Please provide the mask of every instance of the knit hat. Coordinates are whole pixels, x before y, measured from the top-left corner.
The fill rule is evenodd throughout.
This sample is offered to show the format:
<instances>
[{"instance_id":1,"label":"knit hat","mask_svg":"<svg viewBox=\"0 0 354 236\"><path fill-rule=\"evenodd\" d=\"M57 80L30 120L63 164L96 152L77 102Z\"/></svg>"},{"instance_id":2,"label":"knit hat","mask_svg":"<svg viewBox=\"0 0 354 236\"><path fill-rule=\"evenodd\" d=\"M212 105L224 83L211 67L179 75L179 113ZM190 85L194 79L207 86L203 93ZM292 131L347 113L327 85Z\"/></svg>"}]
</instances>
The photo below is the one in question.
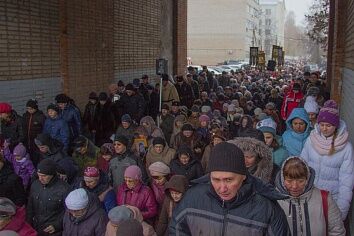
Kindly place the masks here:
<instances>
[{"instance_id":1,"label":"knit hat","mask_svg":"<svg viewBox=\"0 0 354 236\"><path fill-rule=\"evenodd\" d=\"M130 219L134 217L134 215L132 211L127 207L123 205L121 206L117 206L111 209L108 213L108 217L112 224L116 225L120 225L120 224L122 221Z\"/></svg>"},{"instance_id":2,"label":"knit hat","mask_svg":"<svg viewBox=\"0 0 354 236\"><path fill-rule=\"evenodd\" d=\"M171 105L174 106L180 106L180 102L176 101L173 101Z\"/></svg>"},{"instance_id":3,"label":"knit hat","mask_svg":"<svg viewBox=\"0 0 354 236\"><path fill-rule=\"evenodd\" d=\"M132 123L132 120L129 114L124 114L123 116L122 114L121 121L122 122Z\"/></svg>"},{"instance_id":4,"label":"knit hat","mask_svg":"<svg viewBox=\"0 0 354 236\"><path fill-rule=\"evenodd\" d=\"M69 97L67 95L63 94L59 94L55 97L55 101L58 103L68 103L69 101Z\"/></svg>"},{"instance_id":5,"label":"knit hat","mask_svg":"<svg viewBox=\"0 0 354 236\"><path fill-rule=\"evenodd\" d=\"M165 103L165 104L162 105L161 109L169 110L169 105Z\"/></svg>"},{"instance_id":6,"label":"knit hat","mask_svg":"<svg viewBox=\"0 0 354 236\"><path fill-rule=\"evenodd\" d=\"M340 121L339 112L337 104L334 100L329 100L325 102L318 115L317 120L318 123L322 122L326 122L331 124L336 127L339 128Z\"/></svg>"},{"instance_id":7,"label":"knit hat","mask_svg":"<svg viewBox=\"0 0 354 236\"><path fill-rule=\"evenodd\" d=\"M49 159L44 159L38 164L37 168L37 172L41 174L48 175L55 175L56 173L56 164L53 160Z\"/></svg>"},{"instance_id":8,"label":"knit hat","mask_svg":"<svg viewBox=\"0 0 354 236\"><path fill-rule=\"evenodd\" d=\"M57 111L55 112L59 113L59 107L55 104L52 103L47 106L47 111L51 109L52 110Z\"/></svg>"},{"instance_id":9,"label":"knit hat","mask_svg":"<svg viewBox=\"0 0 354 236\"><path fill-rule=\"evenodd\" d=\"M316 98L312 96L308 96L307 95L306 100L304 104L304 109L305 109L307 113L314 113L318 114L319 110L319 106L317 102L316 103Z\"/></svg>"},{"instance_id":10,"label":"knit hat","mask_svg":"<svg viewBox=\"0 0 354 236\"><path fill-rule=\"evenodd\" d=\"M81 210L87 207L89 200L87 192L82 188L80 188L75 190L74 190L68 194L68 195L65 200L65 203L68 209L71 210Z\"/></svg>"},{"instance_id":11,"label":"knit hat","mask_svg":"<svg viewBox=\"0 0 354 236\"><path fill-rule=\"evenodd\" d=\"M261 112L262 114L262 109L258 107L254 109L254 115L257 117Z\"/></svg>"},{"instance_id":12,"label":"knit hat","mask_svg":"<svg viewBox=\"0 0 354 236\"><path fill-rule=\"evenodd\" d=\"M148 168L150 172L151 176L164 176L170 174L170 169L165 163L158 161L153 163L148 167Z\"/></svg>"},{"instance_id":13,"label":"knit hat","mask_svg":"<svg viewBox=\"0 0 354 236\"><path fill-rule=\"evenodd\" d=\"M13 153L14 156L18 156L25 157L27 152L26 149L26 147L21 143L20 143L14 148Z\"/></svg>"},{"instance_id":14,"label":"knit hat","mask_svg":"<svg viewBox=\"0 0 354 236\"><path fill-rule=\"evenodd\" d=\"M228 110L227 108L228 112L235 112L236 110L236 108L234 104L230 104L229 106L228 104Z\"/></svg>"},{"instance_id":15,"label":"knit hat","mask_svg":"<svg viewBox=\"0 0 354 236\"><path fill-rule=\"evenodd\" d=\"M256 126L256 128L264 133L267 132L272 133L274 137L276 135L276 131L277 125L273 119L269 117L269 118L264 119L258 122Z\"/></svg>"},{"instance_id":16,"label":"knit hat","mask_svg":"<svg viewBox=\"0 0 354 236\"><path fill-rule=\"evenodd\" d=\"M160 137L155 137L153 140L153 145L155 145L159 144L165 146L166 144L166 142L164 138Z\"/></svg>"},{"instance_id":17,"label":"knit hat","mask_svg":"<svg viewBox=\"0 0 354 236\"><path fill-rule=\"evenodd\" d=\"M140 84L140 79L137 78L133 79L132 85L133 83L134 88L139 88Z\"/></svg>"},{"instance_id":18,"label":"knit hat","mask_svg":"<svg viewBox=\"0 0 354 236\"><path fill-rule=\"evenodd\" d=\"M194 131L194 130L193 126L189 123L187 123L183 125L181 129L183 131Z\"/></svg>"},{"instance_id":19,"label":"knit hat","mask_svg":"<svg viewBox=\"0 0 354 236\"><path fill-rule=\"evenodd\" d=\"M205 115L201 115L199 118L199 122L204 122L202 121L209 122L210 120L209 116Z\"/></svg>"},{"instance_id":20,"label":"knit hat","mask_svg":"<svg viewBox=\"0 0 354 236\"><path fill-rule=\"evenodd\" d=\"M191 112L199 112L199 107L197 105L193 105L191 108Z\"/></svg>"},{"instance_id":21,"label":"knit hat","mask_svg":"<svg viewBox=\"0 0 354 236\"><path fill-rule=\"evenodd\" d=\"M133 85L133 84L130 83L125 86L125 90L135 91L135 89Z\"/></svg>"},{"instance_id":22,"label":"knit hat","mask_svg":"<svg viewBox=\"0 0 354 236\"><path fill-rule=\"evenodd\" d=\"M126 136L122 135L116 135L114 139L114 141L117 141L122 144L126 146L128 146L129 142L129 140Z\"/></svg>"},{"instance_id":23,"label":"knit hat","mask_svg":"<svg viewBox=\"0 0 354 236\"><path fill-rule=\"evenodd\" d=\"M121 87L125 86L123 81L121 80L119 80L117 84L119 86L117 87Z\"/></svg>"},{"instance_id":24,"label":"knit hat","mask_svg":"<svg viewBox=\"0 0 354 236\"><path fill-rule=\"evenodd\" d=\"M105 92L101 92L98 97L98 100L101 101L107 101L108 97L107 93Z\"/></svg>"},{"instance_id":25,"label":"knit hat","mask_svg":"<svg viewBox=\"0 0 354 236\"><path fill-rule=\"evenodd\" d=\"M113 144L111 143L105 143L101 146L100 151L102 155L113 155L115 153Z\"/></svg>"},{"instance_id":26,"label":"knit hat","mask_svg":"<svg viewBox=\"0 0 354 236\"><path fill-rule=\"evenodd\" d=\"M202 106L201 108L201 112L204 113L209 113L207 112L211 111L211 107L209 106Z\"/></svg>"},{"instance_id":27,"label":"knit hat","mask_svg":"<svg viewBox=\"0 0 354 236\"><path fill-rule=\"evenodd\" d=\"M0 197L0 215L12 216L16 214L16 205L9 199L4 197Z\"/></svg>"},{"instance_id":28,"label":"knit hat","mask_svg":"<svg viewBox=\"0 0 354 236\"><path fill-rule=\"evenodd\" d=\"M306 96L310 96L317 97L319 95L320 91L320 90L319 88L315 86L310 86L312 87L309 87L307 91Z\"/></svg>"},{"instance_id":29,"label":"knit hat","mask_svg":"<svg viewBox=\"0 0 354 236\"><path fill-rule=\"evenodd\" d=\"M208 169L207 167L207 172L219 171L232 172L237 174L246 175L247 171L245 164L244 155L240 148L233 144L227 142L223 142L216 145L212 150L210 155L209 164Z\"/></svg>"},{"instance_id":30,"label":"knit hat","mask_svg":"<svg viewBox=\"0 0 354 236\"><path fill-rule=\"evenodd\" d=\"M73 142L74 149L77 150L88 145L88 139L82 135L78 135L80 136L76 138Z\"/></svg>"},{"instance_id":31,"label":"knit hat","mask_svg":"<svg viewBox=\"0 0 354 236\"><path fill-rule=\"evenodd\" d=\"M92 91L91 93L90 91L89 98L89 99L93 99L98 100L98 98L97 93Z\"/></svg>"},{"instance_id":32,"label":"knit hat","mask_svg":"<svg viewBox=\"0 0 354 236\"><path fill-rule=\"evenodd\" d=\"M42 134L38 134L34 141L37 146L49 146L47 147L51 146L52 143L52 139L50 135L45 133L40 133Z\"/></svg>"},{"instance_id":33,"label":"knit hat","mask_svg":"<svg viewBox=\"0 0 354 236\"><path fill-rule=\"evenodd\" d=\"M100 179L99 178L100 174L99 170L95 167L86 167L84 170L84 180Z\"/></svg>"},{"instance_id":34,"label":"knit hat","mask_svg":"<svg viewBox=\"0 0 354 236\"><path fill-rule=\"evenodd\" d=\"M121 235L138 236L144 236L143 232L143 228L141 223L138 220L134 219L128 219L130 220L125 220L120 223L118 228L116 232L117 235Z\"/></svg>"},{"instance_id":35,"label":"knit hat","mask_svg":"<svg viewBox=\"0 0 354 236\"><path fill-rule=\"evenodd\" d=\"M125 169L124 176L125 177L131 178L137 180L142 180L142 173L140 168L136 165L132 165L130 166Z\"/></svg>"},{"instance_id":36,"label":"knit hat","mask_svg":"<svg viewBox=\"0 0 354 236\"><path fill-rule=\"evenodd\" d=\"M31 99L27 101L26 106L27 107L33 108L34 109L38 109L38 102L36 100L32 99Z\"/></svg>"}]
</instances>

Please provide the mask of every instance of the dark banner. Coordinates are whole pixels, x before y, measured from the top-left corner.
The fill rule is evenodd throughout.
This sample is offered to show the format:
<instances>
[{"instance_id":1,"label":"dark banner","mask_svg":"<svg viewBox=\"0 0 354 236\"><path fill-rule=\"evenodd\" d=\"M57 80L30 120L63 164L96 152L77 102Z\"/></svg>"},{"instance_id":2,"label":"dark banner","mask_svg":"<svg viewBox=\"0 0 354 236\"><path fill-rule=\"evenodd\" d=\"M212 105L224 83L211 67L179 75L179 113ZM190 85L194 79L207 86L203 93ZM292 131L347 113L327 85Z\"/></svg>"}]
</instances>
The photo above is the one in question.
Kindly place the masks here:
<instances>
[{"instance_id":1,"label":"dark banner","mask_svg":"<svg viewBox=\"0 0 354 236\"><path fill-rule=\"evenodd\" d=\"M250 47L250 61L249 63L251 66L258 65L258 47Z\"/></svg>"}]
</instances>

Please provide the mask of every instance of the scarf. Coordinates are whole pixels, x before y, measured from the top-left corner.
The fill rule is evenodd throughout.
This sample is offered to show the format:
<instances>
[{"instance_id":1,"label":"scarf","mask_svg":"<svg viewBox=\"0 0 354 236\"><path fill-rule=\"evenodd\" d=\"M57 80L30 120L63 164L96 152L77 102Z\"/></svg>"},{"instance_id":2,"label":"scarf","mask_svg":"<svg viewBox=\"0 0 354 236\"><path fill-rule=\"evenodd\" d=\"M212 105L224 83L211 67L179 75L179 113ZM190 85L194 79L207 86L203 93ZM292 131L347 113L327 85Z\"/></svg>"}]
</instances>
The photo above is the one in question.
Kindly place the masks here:
<instances>
[{"instance_id":1,"label":"scarf","mask_svg":"<svg viewBox=\"0 0 354 236\"><path fill-rule=\"evenodd\" d=\"M331 137L327 137L327 138L323 136L318 132L314 131L310 133L310 139L313 145L313 147L316 151L318 153L321 155L329 155L331 149L333 143L334 147L334 151L335 153L343 149L348 141L348 137L349 135L347 130L346 130L340 134L333 140L333 134Z\"/></svg>"}]
</instances>

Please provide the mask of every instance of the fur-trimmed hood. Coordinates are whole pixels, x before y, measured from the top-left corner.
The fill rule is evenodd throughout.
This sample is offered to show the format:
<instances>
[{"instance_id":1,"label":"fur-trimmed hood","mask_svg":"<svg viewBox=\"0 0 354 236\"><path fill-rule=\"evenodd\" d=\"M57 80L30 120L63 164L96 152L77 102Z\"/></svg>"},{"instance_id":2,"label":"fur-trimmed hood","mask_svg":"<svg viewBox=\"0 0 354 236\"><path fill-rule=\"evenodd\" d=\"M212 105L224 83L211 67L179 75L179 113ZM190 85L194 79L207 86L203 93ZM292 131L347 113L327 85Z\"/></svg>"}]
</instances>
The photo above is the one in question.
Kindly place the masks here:
<instances>
[{"instance_id":1,"label":"fur-trimmed hood","mask_svg":"<svg viewBox=\"0 0 354 236\"><path fill-rule=\"evenodd\" d=\"M256 153L258 156L258 162L254 172L253 171L252 175L261 179L265 182L267 183L271 182L272 174L273 171L272 152L271 150L265 143L253 138L245 137L239 137L229 141L227 142L234 144L240 148L243 152L249 151L250 152Z\"/></svg>"}]
</instances>

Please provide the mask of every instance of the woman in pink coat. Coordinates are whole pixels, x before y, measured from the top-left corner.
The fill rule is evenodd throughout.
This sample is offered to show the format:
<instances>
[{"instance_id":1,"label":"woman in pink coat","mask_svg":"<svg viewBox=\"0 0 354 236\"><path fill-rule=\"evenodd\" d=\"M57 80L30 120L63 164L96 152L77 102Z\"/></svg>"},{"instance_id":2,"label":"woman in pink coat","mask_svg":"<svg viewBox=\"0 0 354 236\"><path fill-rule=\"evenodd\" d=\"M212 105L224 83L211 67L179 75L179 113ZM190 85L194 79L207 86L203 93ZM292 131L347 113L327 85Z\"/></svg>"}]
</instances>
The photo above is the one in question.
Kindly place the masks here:
<instances>
[{"instance_id":1,"label":"woman in pink coat","mask_svg":"<svg viewBox=\"0 0 354 236\"><path fill-rule=\"evenodd\" d=\"M137 207L141 211L144 220L152 220L157 214L157 204L153 193L151 189L147 186L142 183L142 175L141 171L139 167L135 165L132 165L125 169L124 178L124 183L118 187L117 196L117 203L120 207L120 205L129 205Z\"/></svg>"}]
</instances>

